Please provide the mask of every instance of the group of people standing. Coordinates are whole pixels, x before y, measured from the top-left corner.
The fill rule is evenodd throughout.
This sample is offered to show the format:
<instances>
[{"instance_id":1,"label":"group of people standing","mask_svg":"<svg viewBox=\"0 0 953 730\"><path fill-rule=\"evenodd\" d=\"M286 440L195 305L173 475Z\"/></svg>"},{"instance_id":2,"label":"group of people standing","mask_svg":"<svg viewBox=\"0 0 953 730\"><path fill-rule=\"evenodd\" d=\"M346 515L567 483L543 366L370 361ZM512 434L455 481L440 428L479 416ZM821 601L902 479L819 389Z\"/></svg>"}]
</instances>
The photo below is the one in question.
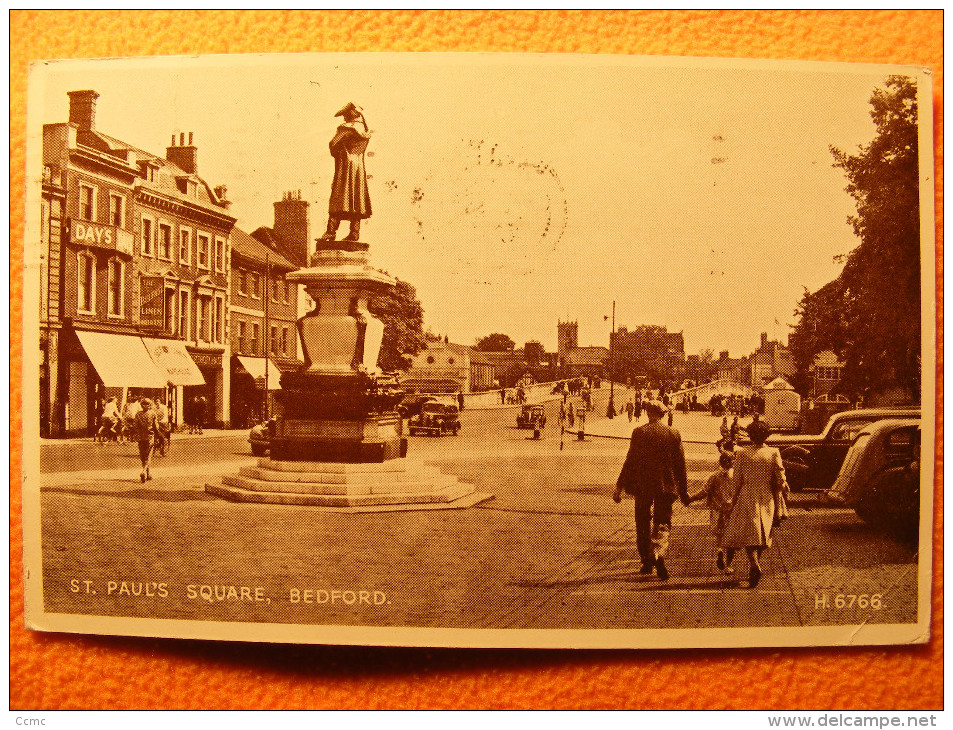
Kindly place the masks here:
<instances>
[{"instance_id":1,"label":"group of people standing","mask_svg":"<svg viewBox=\"0 0 953 730\"><path fill-rule=\"evenodd\" d=\"M745 549L749 562L749 588L757 587L762 575L761 557L765 549L771 546L773 529L787 516L786 497L788 490L783 464L778 449L764 445L771 431L763 421L755 420L746 428L751 443L739 448L720 449L719 469L708 478L703 489L694 495L689 494L684 448L678 431L661 423L669 407L660 401L653 400L643 404L649 421L633 431L628 452L613 493L614 502L620 503L624 492L634 498L637 547L642 564L640 573L646 575L655 572L661 581L670 578L665 559L669 545L674 501L679 500L685 505L703 499L707 502L717 549L716 566L727 574L733 572L732 563L736 550Z\"/></svg>"},{"instance_id":2,"label":"group of people standing","mask_svg":"<svg viewBox=\"0 0 953 730\"><path fill-rule=\"evenodd\" d=\"M140 482L151 480L150 466L153 454L165 456L169 447L174 429L169 408L164 399L132 396L121 409L117 397L108 398L103 406L98 427L94 436L94 441L103 445L106 441L128 441L137 443L141 465ZM208 401L203 394L195 397L190 410L194 417L187 420L188 432L202 434Z\"/></svg>"}]
</instances>

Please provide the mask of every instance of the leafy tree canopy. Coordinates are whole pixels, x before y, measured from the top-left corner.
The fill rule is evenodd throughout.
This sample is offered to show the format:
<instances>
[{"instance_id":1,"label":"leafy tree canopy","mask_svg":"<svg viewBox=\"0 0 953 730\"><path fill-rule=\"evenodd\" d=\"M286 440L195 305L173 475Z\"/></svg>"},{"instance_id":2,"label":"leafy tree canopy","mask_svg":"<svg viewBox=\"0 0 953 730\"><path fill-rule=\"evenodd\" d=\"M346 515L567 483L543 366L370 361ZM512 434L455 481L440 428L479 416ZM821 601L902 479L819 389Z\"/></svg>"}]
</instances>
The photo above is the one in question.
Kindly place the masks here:
<instances>
[{"instance_id":1,"label":"leafy tree canopy","mask_svg":"<svg viewBox=\"0 0 953 730\"><path fill-rule=\"evenodd\" d=\"M495 333L476 339L475 349L486 352L506 352L513 351L516 343L507 335L500 333Z\"/></svg>"},{"instance_id":2,"label":"leafy tree canopy","mask_svg":"<svg viewBox=\"0 0 953 730\"><path fill-rule=\"evenodd\" d=\"M378 360L378 366L386 372L409 369L412 356L420 352L425 347L425 336L423 330L423 310L415 289L411 284L398 279L396 287L387 293L372 297L368 304L369 311L384 324L384 332L381 350Z\"/></svg>"},{"instance_id":3,"label":"leafy tree canopy","mask_svg":"<svg viewBox=\"0 0 953 730\"><path fill-rule=\"evenodd\" d=\"M806 369L818 353L829 348L846 364L841 390L859 393L866 390L901 385L918 395L920 378L920 231L917 105L915 80L900 76L889 76L884 88L875 90L869 102L877 136L852 155L831 146L835 166L844 170L848 183L845 189L856 200L857 214L848 218L860 242L844 259L844 267L838 278L814 293L805 292L796 312L800 318L789 340L798 367Z\"/></svg>"}]
</instances>

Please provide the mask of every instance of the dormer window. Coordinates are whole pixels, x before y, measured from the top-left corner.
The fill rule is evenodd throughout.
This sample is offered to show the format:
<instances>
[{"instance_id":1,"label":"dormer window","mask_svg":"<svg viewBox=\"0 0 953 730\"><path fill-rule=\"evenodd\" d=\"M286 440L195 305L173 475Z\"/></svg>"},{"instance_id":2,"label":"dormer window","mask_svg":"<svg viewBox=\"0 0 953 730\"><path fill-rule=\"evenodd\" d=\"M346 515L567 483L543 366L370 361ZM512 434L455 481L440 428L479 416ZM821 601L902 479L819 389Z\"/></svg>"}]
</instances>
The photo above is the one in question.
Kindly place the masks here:
<instances>
[{"instance_id":1,"label":"dormer window","mask_svg":"<svg viewBox=\"0 0 953 730\"><path fill-rule=\"evenodd\" d=\"M190 179L186 181L186 191L188 196L194 198L198 198L198 183L195 181Z\"/></svg>"}]
</instances>

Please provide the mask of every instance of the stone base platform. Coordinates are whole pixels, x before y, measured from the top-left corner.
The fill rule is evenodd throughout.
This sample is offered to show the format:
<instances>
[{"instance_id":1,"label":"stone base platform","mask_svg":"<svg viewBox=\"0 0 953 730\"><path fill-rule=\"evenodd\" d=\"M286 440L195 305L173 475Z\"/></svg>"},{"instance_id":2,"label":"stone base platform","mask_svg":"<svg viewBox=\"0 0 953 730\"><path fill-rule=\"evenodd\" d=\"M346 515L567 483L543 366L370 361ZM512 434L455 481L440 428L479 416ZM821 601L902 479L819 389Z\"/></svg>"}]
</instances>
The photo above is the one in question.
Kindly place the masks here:
<instances>
[{"instance_id":1,"label":"stone base platform","mask_svg":"<svg viewBox=\"0 0 953 730\"><path fill-rule=\"evenodd\" d=\"M343 512L393 511L465 508L493 498L491 494L476 492L472 486L458 481L455 476L442 474L437 468L404 459L396 459L381 463L362 463L285 461L261 458L256 467L242 467L237 475L225 475L221 484L206 484L205 491L230 501L307 506Z\"/></svg>"}]
</instances>

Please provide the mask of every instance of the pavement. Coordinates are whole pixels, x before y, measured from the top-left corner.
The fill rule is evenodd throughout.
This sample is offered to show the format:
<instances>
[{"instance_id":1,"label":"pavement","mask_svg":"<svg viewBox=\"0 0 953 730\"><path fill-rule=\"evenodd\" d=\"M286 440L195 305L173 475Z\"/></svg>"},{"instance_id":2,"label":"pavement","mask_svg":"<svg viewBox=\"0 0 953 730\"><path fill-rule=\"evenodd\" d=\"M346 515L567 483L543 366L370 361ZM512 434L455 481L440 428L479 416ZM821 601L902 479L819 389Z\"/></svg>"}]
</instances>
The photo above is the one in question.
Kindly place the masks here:
<instances>
[{"instance_id":1,"label":"pavement","mask_svg":"<svg viewBox=\"0 0 953 730\"><path fill-rule=\"evenodd\" d=\"M40 486L44 591L47 610L67 613L258 622L477 628L706 628L749 626L836 626L861 623L908 623L917 620L917 548L881 534L861 522L851 510L818 507L809 497L791 500L791 517L781 526L763 560L764 576L757 589L747 588L747 558L739 554L734 576L717 570L708 513L701 503L675 507L667 582L638 574L632 502L612 503L611 494L633 426L626 418L598 418L608 395L599 392L583 443L559 434L556 404L547 404L549 422L541 440L515 427L513 410L463 411L461 436L410 438L411 455L495 495L494 500L462 510L334 515L303 507L231 503L214 498L202 489L207 480L255 462L248 450L246 431L175 437L169 456L157 460L152 481L140 485L133 444L42 444ZM714 469L719 420L703 414L676 414L674 425L683 433L693 492Z\"/></svg>"}]
</instances>

